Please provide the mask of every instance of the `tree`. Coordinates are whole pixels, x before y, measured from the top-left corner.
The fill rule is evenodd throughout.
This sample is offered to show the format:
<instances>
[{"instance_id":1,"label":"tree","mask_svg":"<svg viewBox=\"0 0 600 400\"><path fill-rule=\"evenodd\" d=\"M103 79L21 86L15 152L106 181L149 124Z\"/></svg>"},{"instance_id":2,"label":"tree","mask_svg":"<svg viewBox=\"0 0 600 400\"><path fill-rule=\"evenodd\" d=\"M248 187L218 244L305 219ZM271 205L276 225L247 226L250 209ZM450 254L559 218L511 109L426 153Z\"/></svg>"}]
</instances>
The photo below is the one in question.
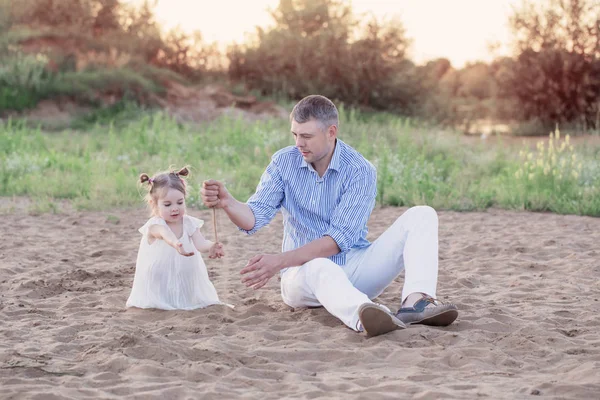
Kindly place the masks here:
<instances>
[{"instance_id":1,"label":"tree","mask_svg":"<svg viewBox=\"0 0 600 400\"><path fill-rule=\"evenodd\" d=\"M101 36L107 32L112 32L120 30L121 26L120 22L121 6L119 0L97 0L96 4L99 8L94 19L93 26L94 36Z\"/></svg>"},{"instance_id":2,"label":"tree","mask_svg":"<svg viewBox=\"0 0 600 400\"><path fill-rule=\"evenodd\" d=\"M235 81L242 81L251 88L258 89L267 94L283 94L291 98L299 98L312 93L318 93L348 104L361 105L379 109L407 109L413 93L407 86L406 69L410 67L405 54L408 43L400 21L381 22L370 18L365 24L359 24L346 2L335 0L282 0L272 14L276 26L266 31L258 28L255 42L232 47L229 52L229 76Z\"/></svg>"},{"instance_id":3,"label":"tree","mask_svg":"<svg viewBox=\"0 0 600 400\"><path fill-rule=\"evenodd\" d=\"M555 123L575 123L583 129L594 127L598 130L597 121L598 107L600 96L598 89L600 85L599 67L600 43L600 3L593 0L549 0L544 6L539 6L527 1L519 9L515 9L510 21L514 37L516 60L511 76L502 82L502 91L516 98L526 119L538 119L547 129L553 127Z\"/></svg>"}]
</instances>

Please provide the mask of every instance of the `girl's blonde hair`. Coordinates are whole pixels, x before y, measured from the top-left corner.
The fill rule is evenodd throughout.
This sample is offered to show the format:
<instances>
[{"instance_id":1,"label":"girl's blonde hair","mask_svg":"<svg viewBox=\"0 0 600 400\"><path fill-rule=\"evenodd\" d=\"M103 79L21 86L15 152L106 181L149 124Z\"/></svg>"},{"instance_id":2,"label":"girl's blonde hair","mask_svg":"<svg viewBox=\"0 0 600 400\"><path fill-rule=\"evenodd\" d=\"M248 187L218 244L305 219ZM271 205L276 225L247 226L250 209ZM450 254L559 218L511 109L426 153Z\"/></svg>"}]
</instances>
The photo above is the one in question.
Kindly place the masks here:
<instances>
[{"instance_id":1,"label":"girl's blonde hair","mask_svg":"<svg viewBox=\"0 0 600 400\"><path fill-rule=\"evenodd\" d=\"M139 181L142 185L147 183L147 192L145 199L153 215L159 198L167 193L169 189L174 189L180 191L186 198L187 194L186 190L187 186L184 177L189 176L189 171L187 167L183 167L178 171L171 170L158 173L151 177L147 173L142 173L139 178Z\"/></svg>"}]
</instances>

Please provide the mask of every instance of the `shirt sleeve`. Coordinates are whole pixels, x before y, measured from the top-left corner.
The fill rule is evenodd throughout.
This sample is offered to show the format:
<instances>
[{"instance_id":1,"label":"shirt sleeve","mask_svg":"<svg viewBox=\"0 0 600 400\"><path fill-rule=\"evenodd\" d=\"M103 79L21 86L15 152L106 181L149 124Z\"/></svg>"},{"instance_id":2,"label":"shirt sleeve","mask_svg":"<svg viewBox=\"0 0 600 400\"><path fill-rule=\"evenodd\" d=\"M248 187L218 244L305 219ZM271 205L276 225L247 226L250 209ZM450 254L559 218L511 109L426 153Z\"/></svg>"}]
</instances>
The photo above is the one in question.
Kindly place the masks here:
<instances>
[{"instance_id":1,"label":"shirt sleeve","mask_svg":"<svg viewBox=\"0 0 600 400\"><path fill-rule=\"evenodd\" d=\"M250 230L239 228L241 231L251 235L269 223L274 217L281 206L284 196L284 186L282 178L276 162L272 160L263 174L255 192L246 203L254 214L255 220L255 226Z\"/></svg>"},{"instance_id":2,"label":"shirt sleeve","mask_svg":"<svg viewBox=\"0 0 600 400\"><path fill-rule=\"evenodd\" d=\"M376 170L373 167L357 174L351 181L345 191L341 196L341 200L335 209L331 218L329 228L322 236L330 236L336 242L342 253L346 252L350 249L357 243L375 205L377 190L376 182L377 182Z\"/></svg>"}]
</instances>

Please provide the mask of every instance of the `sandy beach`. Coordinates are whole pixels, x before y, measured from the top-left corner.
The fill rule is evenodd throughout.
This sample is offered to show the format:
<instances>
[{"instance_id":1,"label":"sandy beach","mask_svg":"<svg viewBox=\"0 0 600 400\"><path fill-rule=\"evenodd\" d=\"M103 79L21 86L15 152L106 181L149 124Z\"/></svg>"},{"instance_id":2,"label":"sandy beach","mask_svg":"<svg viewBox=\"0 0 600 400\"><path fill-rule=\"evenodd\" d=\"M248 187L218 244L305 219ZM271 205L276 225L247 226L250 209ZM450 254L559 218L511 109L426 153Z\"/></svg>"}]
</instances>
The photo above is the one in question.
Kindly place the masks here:
<instances>
[{"instance_id":1,"label":"sandy beach","mask_svg":"<svg viewBox=\"0 0 600 400\"><path fill-rule=\"evenodd\" d=\"M1 399L277 399L281 398L410 399L520 399L524 398L589 399L600 397L600 222L598 218L492 210L480 213L440 212L440 267L438 298L455 302L461 311L458 320L448 328L417 326L370 339L351 330L321 308L292 310L281 301L278 279L272 279L265 288L256 291L241 285L239 272L251 255L280 251L281 216L251 238L237 231L220 213L219 232L228 256L218 261L205 258L211 278L222 300L236 306L233 310L221 305L187 312L128 309L124 307L131 288L140 236L136 229L147 220L145 209L104 212L70 212L32 216L19 210L3 214L0 248L0 394ZM369 223L371 241L377 238L405 208L377 208ZM402 274L377 301L397 310L403 279ZM206 220L204 234L212 239L212 213L192 210L189 214Z\"/></svg>"}]
</instances>

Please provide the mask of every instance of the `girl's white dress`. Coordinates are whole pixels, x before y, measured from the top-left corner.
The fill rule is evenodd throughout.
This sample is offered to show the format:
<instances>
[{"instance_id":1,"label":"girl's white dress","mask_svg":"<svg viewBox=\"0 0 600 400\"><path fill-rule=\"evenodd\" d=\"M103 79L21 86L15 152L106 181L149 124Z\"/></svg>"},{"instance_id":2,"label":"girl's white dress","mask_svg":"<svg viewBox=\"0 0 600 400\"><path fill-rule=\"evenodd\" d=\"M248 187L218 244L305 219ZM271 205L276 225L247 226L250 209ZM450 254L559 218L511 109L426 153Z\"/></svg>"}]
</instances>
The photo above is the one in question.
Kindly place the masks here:
<instances>
[{"instance_id":1,"label":"girl's white dress","mask_svg":"<svg viewBox=\"0 0 600 400\"><path fill-rule=\"evenodd\" d=\"M195 247L191 238L195 231L203 225L203 221L184 214L183 221L183 234L179 239L185 250L194 252L194 256L186 257L180 254L163 240L155 239L150 245L148 239L148 231L151 226L156 224L168 227L165 221L158 217L152 217L139 230L142 236L137 259L133 285L126 307L152 308L168 310L188 310L200 308L215 304L222 304L219 300L215 289L208 276L206 266L199 252Z\"/></svg>"}]
</instances>

